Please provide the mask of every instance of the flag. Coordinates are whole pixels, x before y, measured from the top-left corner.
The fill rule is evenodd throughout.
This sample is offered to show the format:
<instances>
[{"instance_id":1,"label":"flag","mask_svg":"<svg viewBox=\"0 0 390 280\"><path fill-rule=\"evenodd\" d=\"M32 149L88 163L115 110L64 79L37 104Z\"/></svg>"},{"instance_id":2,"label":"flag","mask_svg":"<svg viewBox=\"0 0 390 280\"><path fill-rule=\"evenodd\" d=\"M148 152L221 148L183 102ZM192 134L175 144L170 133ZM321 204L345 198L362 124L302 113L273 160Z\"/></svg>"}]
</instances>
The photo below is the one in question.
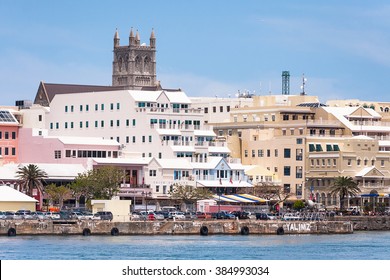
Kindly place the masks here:
<instances>
[{"instance_id":1,"label":"flag","mask_svg":"<svg viewBox=\"0 0 390 280\"><path fill-rule=\"evenodd\" d=\"M220 177L220 183L222 186L222 181Z\"/></svg>"},{"instance_id":2,"label":"flag","mask_svg":"<svg viewBox=\"0 0 390 280\"><path fill-rule=\"evenodd\" d=\"M230 183L233 184L232 177L230 177Z\"/></svg>"}]
</instances>

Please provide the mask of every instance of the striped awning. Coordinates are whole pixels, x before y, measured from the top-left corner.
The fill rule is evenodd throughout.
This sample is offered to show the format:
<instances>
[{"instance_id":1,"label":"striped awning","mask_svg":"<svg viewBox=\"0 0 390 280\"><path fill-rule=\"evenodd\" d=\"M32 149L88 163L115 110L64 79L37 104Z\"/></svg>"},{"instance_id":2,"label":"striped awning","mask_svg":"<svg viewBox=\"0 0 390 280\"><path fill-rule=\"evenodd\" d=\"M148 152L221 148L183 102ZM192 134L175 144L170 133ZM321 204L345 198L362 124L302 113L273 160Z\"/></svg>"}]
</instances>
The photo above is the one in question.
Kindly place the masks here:
<instances>
[{"instance_id":1,"label":"striped awning","mask_svg":"<svg viewBox=\"0 0 390 280\"><path fill-rule=\"evenodd\" d=\"M251 195L247 194L233 194L231 195L213 195L213 199L217 201L231 202L234 203L254 203L267 202L268 200Z\"/></svg>"}]
</instances>

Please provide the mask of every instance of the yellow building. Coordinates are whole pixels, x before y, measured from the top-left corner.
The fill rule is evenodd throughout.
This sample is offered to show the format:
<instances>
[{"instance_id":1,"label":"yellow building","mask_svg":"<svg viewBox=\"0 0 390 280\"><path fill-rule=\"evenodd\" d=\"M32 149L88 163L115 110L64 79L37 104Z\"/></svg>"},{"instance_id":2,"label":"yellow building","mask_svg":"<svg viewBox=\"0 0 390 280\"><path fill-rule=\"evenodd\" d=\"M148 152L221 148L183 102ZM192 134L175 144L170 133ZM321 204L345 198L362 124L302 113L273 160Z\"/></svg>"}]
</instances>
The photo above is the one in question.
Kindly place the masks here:
<instances>
[{"instance_id":1,"label":"yellow building","mask_svg":"<svg viewBox=\"0 0 390 280\"><path fill-rule=\"evenodd\" d=\"M0 188L0 211L10 211L25 210L36 211L36 206L37 200L18 191L10 187L5 185L1 185Z\"/></svg>"}]
</instances>

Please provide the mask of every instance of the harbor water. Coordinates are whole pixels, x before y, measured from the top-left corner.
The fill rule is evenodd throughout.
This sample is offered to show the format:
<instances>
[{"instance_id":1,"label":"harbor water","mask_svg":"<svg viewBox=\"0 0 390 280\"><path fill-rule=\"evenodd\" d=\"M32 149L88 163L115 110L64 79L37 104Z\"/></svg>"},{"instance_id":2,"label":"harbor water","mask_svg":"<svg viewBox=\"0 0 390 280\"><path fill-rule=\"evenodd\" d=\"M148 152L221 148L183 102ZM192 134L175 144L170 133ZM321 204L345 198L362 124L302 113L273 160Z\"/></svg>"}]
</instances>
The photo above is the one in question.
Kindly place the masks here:
<instances>
[{"instance_id":1,"label":"harbor water","mask_svg":"<svg viewBox=\"0 0 390 280\"><path fill-rule=\"evenodd\" d=\"M278 260L390 260L390 231L379 231L375 232L356 232L352 234L318 235L307 234L297 235L249 235L245 236L237 235L217 235L201 236L195 235L111 236L28 236L0 237L0 260L7 260L145 260Z\"/></svg>"}]
</instances>

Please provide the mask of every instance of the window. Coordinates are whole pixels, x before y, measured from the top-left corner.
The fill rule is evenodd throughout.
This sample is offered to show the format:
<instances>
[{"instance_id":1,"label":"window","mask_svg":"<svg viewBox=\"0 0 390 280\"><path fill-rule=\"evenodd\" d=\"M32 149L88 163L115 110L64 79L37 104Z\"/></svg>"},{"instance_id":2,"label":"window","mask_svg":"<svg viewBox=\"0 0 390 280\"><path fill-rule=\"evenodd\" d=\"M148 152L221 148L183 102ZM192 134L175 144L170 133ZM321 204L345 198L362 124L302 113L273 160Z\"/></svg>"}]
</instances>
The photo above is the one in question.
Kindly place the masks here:
<instances>
[{"instance_id":1,"label":"window","mask_svg":"<svg viewBox=\"0 0 390 280\"><path fill-rule=\"evenodd\" d=\"M66 104L65 108L65 112L68 112L68 106Z\"/></svg>"},{"instance_id":2,"label":"window","mask_svg":"<svg viewBox=\"0 0 390 280\"><path fill-rule=\"evenodd\" d=\"M208 107L205 107L204 109L204 113L207 114L208 114Z\"/></svg>"},{"instance_id":3,"label":"window","mask_svg":"<svg viewBox=\"0 0 390 280\"><path fill-rule=\"evenodd\" d=\"M117 103L117 110L121 109L120 108L120 103Z\"/></svg>"},{"instance_id":4,"label":"window","mask_svg":"<svg viewBox=\"0 0 390 280\"><path fill-rule=\"evenodd\" d=\"M318 152L322 152L323 150L321 144L316 144L316 151Z\"/></svg>"},{"instance_id":5,"label":"window","mask_svg":"<svg viewBox=\"0 0 390 280\"><path fill-rule=\"evenodd\" d=\"M283 187L284 193L290 193L290 187L291 189L290 184L284 184Z\"/></svg>"},{"instance_id":6,"label":"window","mask_svg":"<svg viewBox=\"0 0 390 280\"><path fill-rule=\"evenodd\" d=\"M270 157L271 155L271 150L269 149L267 149L267 157Z\"/></svg>"},{"instance_id":7,"label":"window","mask_svg":"<svg viewBox=\"0 0 390 280\"><path fill-rule=\"evenodd\" d=\"M149 143L153 142L152 141L152 136L150 134L149 139Z\"/></svg>"},{"instance_id":8,"label":"window","mask_svg":"<svg viewBox=\"0 0 390 280\"><path fill-rule=\"evenodd\" d=\"M86 107L86 111L89 111L89 105L87 103Z\"/></svg>"},{"instance_id":9,"label":"window","mask_svg":"<svg viewBox=\"0 0 390 280\"><path fill-rule=\"evenodd\" d=\"M60 123L56 122L56 129L59 129L59 124Z\"/></svg>"},{"instance_id":10,"label":"window","mask_svg":"<svg viewBox=\"0 0 390 280\"><path fill-rule=\"evenodd\" d=\"M303 159L303 149L296 149L296 160L298 161L302 161Z\"/></svg>"},{"instance_id":11,"label":"window","mask_svg":"<svg viewBox=\"0 0 390 280\"><path fill-rule=\"evenodd\" d=\"M161 159L162 158L162 154L161 151L158 155L158 158Z\"/></svg>"},{"instance_id":12,"label":"window","mask_svg":"<svg viewBox=\"0 0 390 280\"><path fill-rule=\"evenodd\" d=\"M252 157L255 157L255 150L252 150Z\"/></svg>"},{"instance_id":13,"label":"window","mask_svg":"<svg viewBox=\"0 0 390 280\"><path fill-rule=\"evenodd\" d=\"M110 120L110 127L113 127L114 125L114 121L112 120Z\"/></svg>"},{"instance_id":14,"label":"window","mask_svg":"<svg viewBox=\"0 0 390 280\"><path fill-rule=\"evenodd\" d=\"M309 144L309 152L314 152L315 151L315 147L314 144Z\"/></svg>"},{"instance_id":15,"label":"window","mask_svg":"<svg viewBox=\"0 0 390 280\"><path fill-rule=\"evenodd\" d=\"M117 120L116 122L116 126L119 127L120 127L120 120Z\"/></svg>"},{"instance_id":16,"label":"window","mask_svg":"<svg viewBox=\"0 0 390 280\"><path fill-rule=\"evenodd\" d=\"M213 113L216 113L216 108L217 107L213 106Z\"/></svg>"},{"instance_id":17,"label":"window","mask_svg":"<svg viewBox=\"0 0 390 280\"><path fill-rule=\"evenodd\" d=\"M326 144L326 151L333 151L333 146L330 144Z\"/></svg>"},{"instance_id":18,"label":"window","mask_svg":"<svg viewBox=\"0 0 390 280\"><path fill-rule=\"evenodd\" d=\"M381 167L384 167L385 165L385 160L381 160L380 163L381 161Z\"/></svg>"},{"instance_id":19,"label":"window","mask_svg":"<svg viewBox=\"0 0 390 280\"><path fill-rule=\"evenodd\" d=\"M66 121L64 125L65 129L69 128L68 127L68 123Z\"/></svg>"},{"instance_id":20,"label":"window","mask_svg":"<svg viewBox=\"0 0 390 280\"><path fill-rule=\"evenodd\" d=\"M80 105L80 112L84 111L83 110L83 105Z\"/></svg>"},{"instance_id":21,"label":"window","mask_svg":"<svg viewBox=\"0 0 390 280\"><path fill-rule=\"evenodd\" d=\"M104 111L104 104L101 104L101 111Z\"/></svg>"},{"instance_id":22,"label":"window","mask_svg":"<svg viewBox=\"0 0 390 280\"><path fill-rule=\"evenodd\" d=\"M71 129L75 128L74 127L74 122L69 123L71 124Z\"/></svg>"},{"instance_id":23,"label":"window","mask_svg":"<svg viewBox=\"0 0 390 280\"><path fill-rule=\"evenodd\" d=\"M284 114L282 118L284 122L285 121L288 121L289 119L289 115L285 114Z\"/></svg>"},{"instance_id":24,"label":"window","mask_svg":"<svg viewBox=\"0 0 390 280\"><path fill-rule=\"evenodd\" d=\"M227 112L230 112L230 106L227 106L226 109Z\"/></svg>"},{"instance_id":25,"label":"window","mask_svg":"<svg viewBox=\"0 0 390 280\"><path fill-rule=\"evenodd\" d=\"M132 136L132 142L135 143L136 143L136 136Z\"/></svg>"},{"instance_id":26,"label":"window","mask_svg":"<svg viewBox=\"0 0 390 280\"><path fill-rule=\"evenodd\" d=\"M334 146L333 144L333 150L336 151L340 151L339 146L335 144Z\"/></svg>"},{"instance_id":27,"label":"window","mask_svg":"<svg viewBox=\"0 0 390 280\"><path fill-rule=\"evenodd\" d=\"M157 175L157 171L155 170L149 170L149 176L154 177L158 176Z\"/></svg>"},{"instance_id":28,"label":"window","mask_svg":"<svg viewBox=\"0 0 390 280\"><path fill-rule=\"evenodd\" d=\"M95 128L99 127L98 126L98 121L95 121Z\"/></svg>"},{"instance_id":29,"label":"window","mask_svg":"<svg viewBox=\"0 0 390 280\"><path fill-rule=\"evenodd\" d=\"M98 111L98 104L95 104L95 111Z\"/></svg>"},{"instance_id":30,"label":"window","mask_svg":"<svg viewBox=\"0 0 390 280\"><path fill-rule=\"evenodd\" d=\"M258 151L258 157L263 157L264 155L263 151L264 150L260 149Z\"/></svg>"},{"instance_id":31,"label":"window","mask_svg":"<svg viewBox=\"0 0 390 280\"><path fill-rule=\"evenodd\" d=\"M80 128L84 127L83 126L83 122L81 120L79 124Z\"/></svg>"},{"instance_id":32,"label":"window","mask_svg":"<svg viewBox=\"0 0 390 280\"><path fill-rule=\"evenodd\" d=\"M296 140L296 144L302 144L303 143L303 139L301 138L297 138Z\"/></svg>"},{"instance_id":33,"label":"window","mask_svg":"<svg viewBox=\"0 0 390 280\"><path fill-rule=\"evenodd\" d=\"M61 157L61 151L59 150L55 150L54 153L54 158L56 159L60 159Z\"/></svg>"},{"instance_id":34,"label":"window","mask_svg":"<svg viewBox=\"0 0 390 280\"><path fill-rule=\"evenodd\" d=\"M303 173L302 169L303 170L302 166L297 166L296 169L296 178L302 178Z\"/></svg>"},{"instance_id":35,"label":"window","mask_svg":"<svg viewBox=\"0 0 390 280\"><path fill-rule=\"evenodd\" d=\"M130 120L128 119L126 119L126 127L128 127L130 122Z\"/></svg>"},{"instance_id":36,"label":"window","mask_svg":"<svg viewBox=\"0 0 390 280\"><path fill-rule=\"evenodd\" d=\"M274 152L274 156L277 157L278 157L278 149L275 149Z\"/></svg>"},{"instance_id":37,"label":"window","mask_svg":"<svg viewBox=\"0 0 390 280\"><path fill-rule=\"evenodd\" d=\"M16 155L16 148L13 147L11 150L11 155L14 156Z\"/></svg>"},{"instance_id":38,"label":"window","mask_svg":"<svg viewBox=\"0 0 390 280\"><path fill-rule=\"evenodd\" d=\"M132 121L132 125L135 126L136 126L136 119L133 119Z\"/></svg>"},{"instance_id":39,"label":"window","mask_svg":"<svg viewBox=\"0 0 390 280\"><path fill-rule=\"evenodd\" d=\"M71 105L71 112L74 112L74 107L75 106Z\"/></svg>"},{"instance_id":40,"label":"window","mask_svg":"<svg viewBox=\"0 0 390 280\"><path fill-rule=\"evenodd\" d=\"M245 150L244 152L244 156L247 157L248 157L248 150Z\"/></svg>"},{"instance_id":41,"label":"window","mask_svg":"<svg viewBox=\"0 0 390 280\"><path fill-rule=\"evenodd\" d=\"M129 143L129 136L126 136L126 143Z\"/></svg>"},{"instance_id":42,"label":"window","mask_svg":"<svg viewBox=\"0 0 390 280\"><path fill-rule=\"evenodd\" d=\"M284 151L284 158L290 158L291 156L291 149L285 148Z\"/></svg>"},{"instance_id":43,"label":"window","mask_svg":"<svg viewBox=\"0 0 390 280\"><path fill-rule=\"evenodd\" d=\"M114 110L114 104L112 103L110 103L110 110Z\"/></svg>"},{"instance_id":44,"label":"window","mask_svg":"<svg viewBox=\"0 0 390 280\"><path fill-rule=\"evenodd\" d=\"M302 184L296 184L296 195L298 196L302 196Z\"/></svg>"},{"instance_id":45,"label":"window","mask_svg":"<svg viewBox=\"0 0 390 280\"><path fill-rule=\"evenodd\" d=\"M12 134L11 138L12 136L12 139L16 139L16 132L12 132L11 134Z\"/></svg>"},{"instance_id":46,"label":"window","mask_svg":"<svg viewBox=\"0 0 390 280\"><path fill-rule=\"evenodd\" d=\"M145 143L145 136L142 136L142 142Z\"/></svg>"},{"instance_id":47,"label":"window","mask_svg":"<svg viewBox=\"0 0 390 280\"><path fill-rule=\"evenodd\" d=\"M291 174L291 167L289 166L284 166L284 176L290 176Z\"/></svg>"},{"instance_id":48,"label":"window","mask_svg":"<svg viewBox=\"0 0 390 280\"><path fill-rule=\"evenodd\" d=\"M101 120L101 126L103 129L104 125L104 120Z\"/></svg>"},{"instance_id":49,"label":"window","mask_svg":"<svg viewBox=\"0 0 390 280\"><path fill-rule=\"evenodd\" d=\"M86 121L85 125L87 129L89 126L89 121Z\"/></svg>"}]
</instances>

